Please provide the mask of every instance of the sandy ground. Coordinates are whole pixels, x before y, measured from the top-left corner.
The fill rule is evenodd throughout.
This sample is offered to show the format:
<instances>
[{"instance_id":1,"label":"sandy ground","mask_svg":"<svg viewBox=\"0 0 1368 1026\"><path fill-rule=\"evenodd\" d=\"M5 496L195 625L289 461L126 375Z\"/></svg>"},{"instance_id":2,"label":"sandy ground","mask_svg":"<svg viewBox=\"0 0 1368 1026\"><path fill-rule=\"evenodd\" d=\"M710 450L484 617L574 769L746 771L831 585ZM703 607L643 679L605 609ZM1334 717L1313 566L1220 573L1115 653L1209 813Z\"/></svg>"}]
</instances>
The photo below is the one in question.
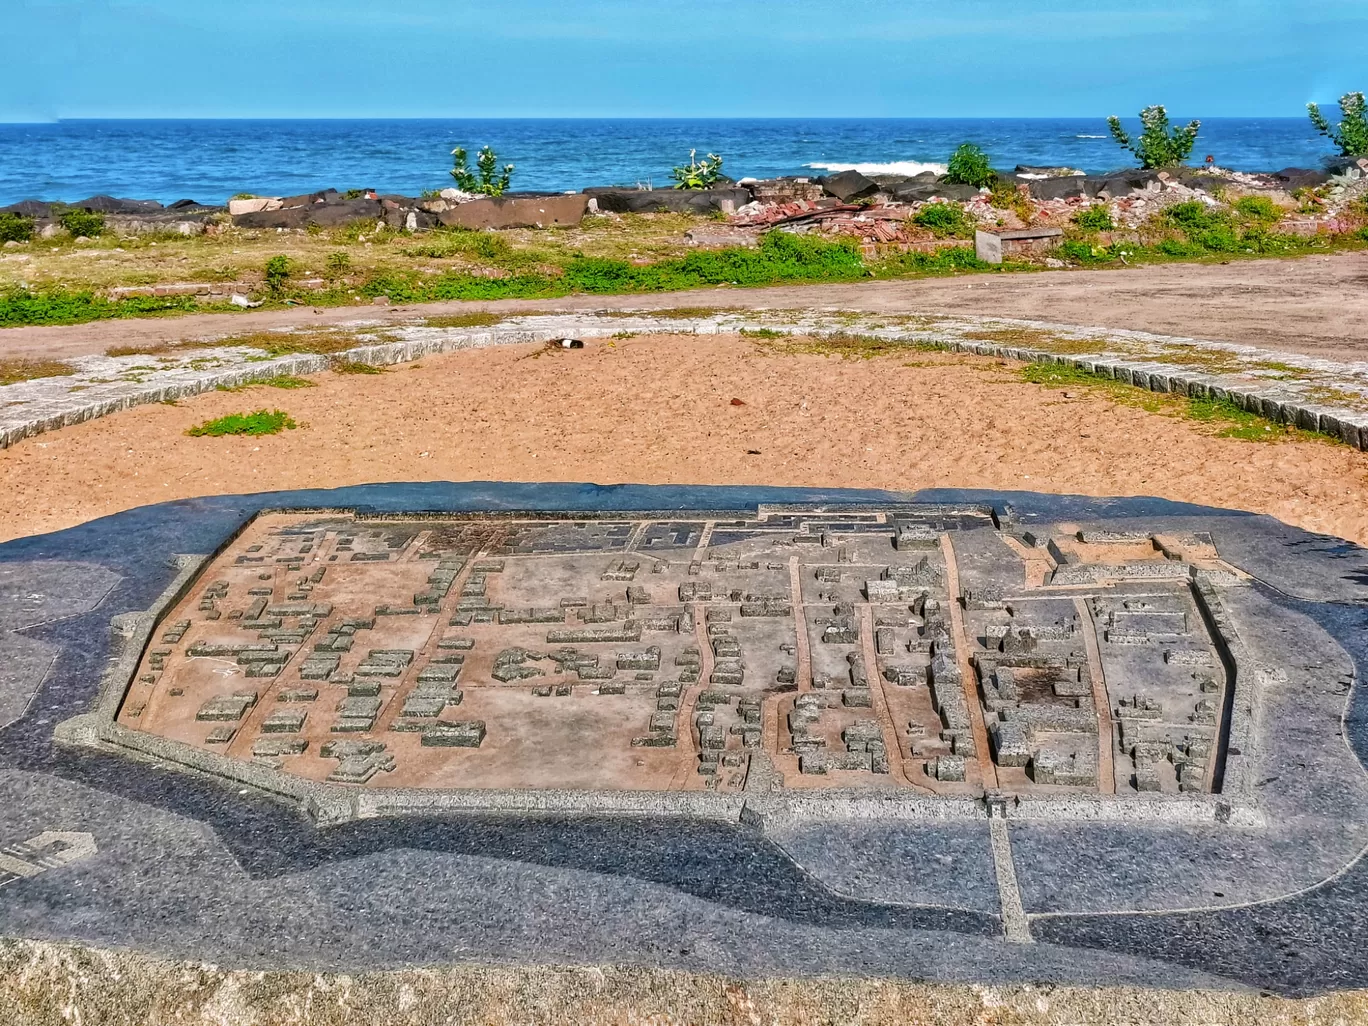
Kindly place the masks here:
<instances>
[{"instance_id":1,"label":"sandy ground","mask_svg":"<svg viewBox=\"0 0 1368 1026\"><path fill-rule=\"evenodd\" d=\"M389 481L472 480L801 485L909 490L948 486L1116 495L1148 495L1270 513L1287 522L1368 544L1368 454L1323 442L1255 443L1219 438L1200 425L1087 395L1023 383L1009 364L987 358L921 353L863 360L777 351L738 337L639 337L566 352L511 346L431 357L380 375L319 375L317 387L290 391L259 387L236 393L212 392L175 405L147 405L31 439L0 452L0 539L51 531L131 507L182 497ZM185 429L206 419L264 407L285 409L302 427L268 437L191 438Z\"/></svg>"},{"instance_id":2,"label":"sandy ground","mask_svg":"<svg viewBox=\"0 0 1368 1026\"><path fill-rule=\"evenodd\" d=\"M1285 260L1248 260L1222 264L1173 264L1121 270L1018 273L861 284L713 290L646 296L590 297L477 304L448 303L423 306L292 310L114 321L68 327L0 328L0 358L19 356L61 358L102 352L111 345L158 343L205 335L238 333L277 327L331 324L363 316L405 321L417 315L488 309L509 312L690 307L833 308L885 313L967 314L1037 319L1088 326L1141 330L1249 344L1337 359L1368 359L1368 252Z\"/></svg>"}]
</instances>

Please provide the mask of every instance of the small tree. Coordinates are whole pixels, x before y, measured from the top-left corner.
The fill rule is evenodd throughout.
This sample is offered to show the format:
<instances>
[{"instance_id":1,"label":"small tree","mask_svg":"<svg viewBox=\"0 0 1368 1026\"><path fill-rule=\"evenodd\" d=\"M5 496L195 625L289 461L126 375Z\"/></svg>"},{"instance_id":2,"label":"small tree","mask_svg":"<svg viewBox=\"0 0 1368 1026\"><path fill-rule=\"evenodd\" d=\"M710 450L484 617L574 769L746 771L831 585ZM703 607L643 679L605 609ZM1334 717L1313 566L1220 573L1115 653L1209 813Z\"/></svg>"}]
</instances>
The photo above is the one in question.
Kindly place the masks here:
<instances>
[{"instance_id":1,"label":"small tree","mask_svg":"<svg viewBox=\"0 0 1368 1026\"><path fill-rule=\"evenodd\" d=\"M1176 128L1171 126L1165 107L1161 105L1153 105L1139 113L1144 132L1134 142L1123 129L1119 117L1108 117L1108 125L1115 141L1132 152L1139 160L1142 168L1149 169L1175 166L1183 163L1191 153L1200 127L1200 121L1191 121L1186 127Z\"/></svg>"},{"instance_id":2,"label":"small tree","mask_svg":"<svg viewBox=\"0 0 1368 1026\"><path fill-rule=\"evenodd\" d=\"M949 159L944 180L951 183L968 185L977 188L992 186L997 177L985 152L975 144L965 142L957 148Z\"/></svg>"},{"instance_id":3,"label":"small tree","mask_svg":"<svg viewBox=\"0 0 1368 1026\"><path fill-rule=\"evenodd\" d=\"M503 166L501 174L498 169L496 152L486 144L477 155L478 176L468 168L468 152L461 146L452 151L454 166L450 173L459 189L464 192L492 196L500 196L508 189L515 166L510 163Z\"/></svg>"},{"instance_id":4,"label":"small tree","mask_svg":"<svg viewBox=\"0 0 1368 1026\"><path fill-rule=\"evenodd\" d=\"M724 159L716 154L708 153L702 161L696 160L696 150L691 150L689 164L677 166L671 170L671 176L677 183L675 188L679 189L694 190L711 188L720 178Z\"/></svg>"},{"instance_id":5,"label":"small tree","mask_svg":"<svg viewBox=\"0 0 1368 1026\"><path fill-rule=\"evenodd\" d=\"M1331 126L1316 103L1307 103L1308 114L1315 128L1339 147L1341 155L1349 157L1368 156L1368 108L1365 103L1365 94L1361 91L1344 94L1338 102L1342 119L1337 129Z\"/></svg>"}]
</instances>

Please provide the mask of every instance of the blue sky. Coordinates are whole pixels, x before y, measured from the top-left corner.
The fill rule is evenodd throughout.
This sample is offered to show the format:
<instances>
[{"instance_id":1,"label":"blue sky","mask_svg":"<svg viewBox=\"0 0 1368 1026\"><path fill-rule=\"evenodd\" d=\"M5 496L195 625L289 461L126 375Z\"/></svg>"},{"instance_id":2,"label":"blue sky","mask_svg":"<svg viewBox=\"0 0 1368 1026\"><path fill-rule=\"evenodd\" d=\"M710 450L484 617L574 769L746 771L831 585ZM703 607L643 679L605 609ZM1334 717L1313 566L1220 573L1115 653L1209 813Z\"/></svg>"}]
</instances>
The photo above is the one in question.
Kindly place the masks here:
<instances>
[{"instance_id":1,"label":"blue sky","mask_svg":"<svg viewBox=\"0 0 1368 1026\"><path fill-rule=\"evenodd\" d=\"M1306 100L1331 101L1349 89L1368 89L1368 3L1356 0L688 0L111 0L0 0L7 43L0 67L0 122L87 117L907 116L1092 116L1133 113L1147 103L1164 102L1179 116L1299 116Z\"/></svg>"}]
</instances>

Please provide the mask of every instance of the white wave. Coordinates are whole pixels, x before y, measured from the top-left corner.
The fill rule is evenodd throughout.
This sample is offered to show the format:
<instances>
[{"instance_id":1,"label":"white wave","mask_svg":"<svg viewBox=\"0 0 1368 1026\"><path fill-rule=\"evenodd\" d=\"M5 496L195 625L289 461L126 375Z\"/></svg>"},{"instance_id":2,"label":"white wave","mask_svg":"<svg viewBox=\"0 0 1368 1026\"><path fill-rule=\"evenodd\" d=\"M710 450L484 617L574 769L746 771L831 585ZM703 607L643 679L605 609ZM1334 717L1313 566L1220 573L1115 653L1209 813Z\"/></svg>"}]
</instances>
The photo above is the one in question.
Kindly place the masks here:
<instances>
[{"instance_id":1,"label":"white wave","mask_svg":"<svg viewBox=\"0 0 1368 1026\"><path fill-rule=\"evenodd\" d=\"M1094 135L1080 134L1075 136L1076 139L1105 139L1109 136L1101 135Z\"/></svg>"},{"instance_id":2,"label":"white wave","mask_svg":"<svg viewBox=\"0 0 1368 1026\"><path fill-rule=\"evenodd\" d=\"M803 166L811 169L832 172L853 170L867 175L874 174L903 175L911 177L927 171L943 175L947 169L944 164L909 161L894 161L879 163L810 163Z\"/></svg>"}]
</instances>

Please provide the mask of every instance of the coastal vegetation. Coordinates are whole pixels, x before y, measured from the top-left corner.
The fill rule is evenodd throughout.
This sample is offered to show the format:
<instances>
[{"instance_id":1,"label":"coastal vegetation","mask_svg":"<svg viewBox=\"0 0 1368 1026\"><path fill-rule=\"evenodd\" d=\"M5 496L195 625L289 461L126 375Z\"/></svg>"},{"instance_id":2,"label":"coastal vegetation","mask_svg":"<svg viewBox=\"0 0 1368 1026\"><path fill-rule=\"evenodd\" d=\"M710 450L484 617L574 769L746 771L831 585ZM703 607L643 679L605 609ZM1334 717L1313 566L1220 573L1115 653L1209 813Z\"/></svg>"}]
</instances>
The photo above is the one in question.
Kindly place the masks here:
<instances>
[{"instance_id":1,"label":"coastal vegetation","mask_svg":"<svg viewBox=\"0 0 1368 1026\"><path fill-rule=\"evenodd\" d=\"M722 176L723 158L719 155L712 153L707 154L701 161L696 159L696 150L691 150L688 164L674 167L671 172L671 177L676 182L675 189L698 190L710 188L717 184Z\"/></svg>"},{"instance_id":2,"label":"coastal vegetation","mask_svg":"<svg viewBox=\"0 0 1368 1026\"><path fill-rule=\"evenodd\" d=\"M941 202L932 202L922 207L911 219L914 224L928 229L938 238L956 237L963 238L972 238L975 230L975 221L962 207L956 204Z\"/></svg>"},{"instance_id":3,"label":"coastal vegetation","mask_svg":"<svg viewBox=\"0 0 1368 1026\"><path fill-rule=\"evenodd\" d=\"M33 218L13 213L0 213L0 244L11 242L21 243L30 241L35 233L35 222Z\"/></svg>"},{"instance_id":4,"label":"coastal vegetation","mask_svg":"<svg viewBox=\"0 0 1368 1026\"><path fill-rule=\"evenodd\" d=\"M63 210L58 219L59 224L73 237L95 238L105 233L106 225L106 216L101 212L75 208Z\"/></svg>"},{"instance_id":5,"label":"coastal vegetation","mask_svg":"<svg viewBox=\"0 0 1368 1026\"><path fill-rule=\"evenodd\" d=\"M476 170L472 171L468 165L468 152L459 146L452 150L454 165L450 172L457 188L466 193L496 197L508 190L516 166L510 162L499 169L497 153L487 144L478 152Z\"/></svg>"},{"instance_id":6,"label":"coastal vegetation","mask_svg":"<svg viewBox=\"0 0 1368 1026\"><path fill-rule=\"evenodd\" d=\"M949 158L944 181L980 188L991 187L998 178L986 153L978 146L972 143L964 143L959 146Z\"/></svg>"},{"instance_id":7,"label":"coastal vegetation","mask_svg":"<svg viewBox=\"0 0 1368 1026\"><path fill-rule=\"evenodd\" d=\"M1153 105L1142 110L1139 116L1142 126L1142 134L1134 139L1124 130L1119 118L1115 116L1108 118L1108 125L1112 136L1118 144L1132 152L1143 170L1173 167L1183 164L1191 154L1200 128L1200 122L1195 120L1182 127L1173 127L1164 105Z\"/></svg>"},{"instance_id":8,"label":"coastal vegetation","mask_svg":"<svg viewBox=\"0 0 1368 1026\"><path fill-rule=\"evenodd\" d=\"M1347 157L1368 157L1368 104L1362 91L1346 93L1339 101L1342 121L1336 126L1331 126L1316 103L1308 103L1307 108L1310 119L1317 130L1331 140L1339 149L1341 155Z\"/></svg>"}]
</instances>

